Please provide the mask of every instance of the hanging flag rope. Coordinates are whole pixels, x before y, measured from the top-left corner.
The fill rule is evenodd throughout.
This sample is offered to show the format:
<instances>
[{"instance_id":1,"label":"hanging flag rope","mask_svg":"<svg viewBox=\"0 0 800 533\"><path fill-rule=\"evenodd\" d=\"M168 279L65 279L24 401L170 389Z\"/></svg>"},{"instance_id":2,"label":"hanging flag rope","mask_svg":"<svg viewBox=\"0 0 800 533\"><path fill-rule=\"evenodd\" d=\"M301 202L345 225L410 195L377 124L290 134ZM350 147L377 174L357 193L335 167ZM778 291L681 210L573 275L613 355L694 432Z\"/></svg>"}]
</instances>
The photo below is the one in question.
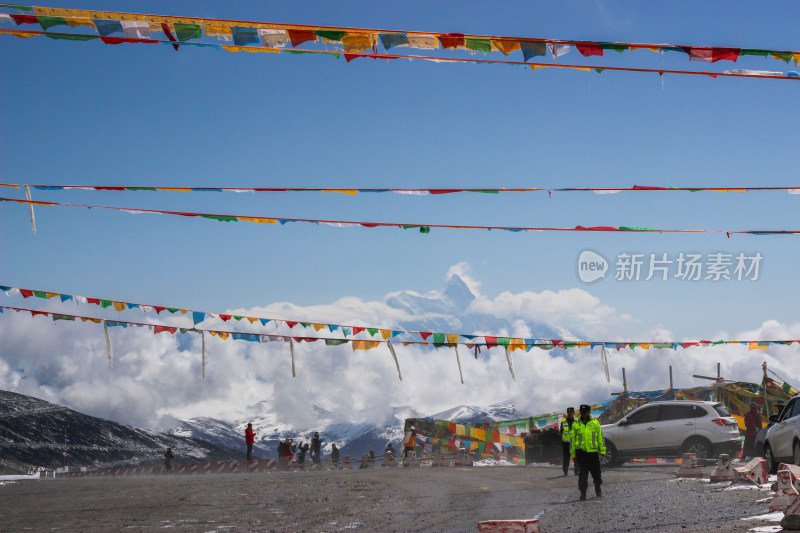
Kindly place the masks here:
<instances>
[{"instance_id":1,"label":"hanging flag rope","mask_svg":"<svg viewBox=\"0 0 800 533\"><path fill-rule=\"evenodd\" d=\"M338 193L353 196L359 193L393 193L412 196L427 195L440 195L462 193L479 193L490 194L536 192L592 192L603 195L625 192L736 192L743 193L747 191L786 191L791 194L800 194L800 186L786 187L782 186L768 187L757 186L735 187L681 187L643 186L635 185L631 187L611 188L449 188L298 188L281 187L277 188L211 187L167 187L145 186L108 186L41 184L34 185L10 184L0 183L0 187L6 187L20 189L27 187L43 191L81 190L111 192L224 192L247 193L306 192Z\"/></svg>"},{"instance_id":2,"label":"hanging flag rope","mask_svg":"<svg viewBox=\"0 0 800 533\"><path fill-rule=\"evenodd\" d=\"M352 52L343 54L347 63L357 58L418 60L439 63L466 63L523 66L532 70L539 68L556 68L601 73L605 71L615 71L624 72L707 76L712 78L725 77L800 80L800 72L794 71L783 72L779 71L767 71L744 69L733 69L720 72L681 70L676 69L617 67L594 65L546 63L537 63L522 61L508 61L467 58L436 57L413 55L405 55ZM286 50L279 48L248 46L221 46L228 51L235 52L247 51L252 52L266 52L288 54L321 54L339 58L343 53L333 51L301 49ZM97 38L93 36L81 36L85 39L77 39L76 34L12 30L0 29L0 34L7 34L19 37L31 37L37 35L44 35L51 38L83 41ZM172 40L136 39L110 37L98 37L104 44L141 43L169 44L177 49L179 45ZM205 43L181 43L185 45L220 48L221 45Z\"/></svg>"},{"instance_id":3,"label":"hanging flag rope","mask_svg":"<svg viewBox=\"0 0 800 533\"><path fill-rule=\"evenodd\" d=\"M770 235L791 235L800 233L800 230L721 230L699 229L672 229L629 226L555 227L494 226L405 223L355 221L245 216L241 215L219 214L129 208L53 202L33 201L0 197L0 202L4 201L30 205L45 206L77 207L125 212L129 214L163 214L175 216L204 218L225 222L249 222L265 224L285 224L293 222L320 224L338 228L351 227L361 227L368 228L387 227L403 229L415 229L424 234L430 233L431 228L444 229L501 230L515 232L628 232L651 233L724 233L729 237L735 234Z\"/></svg>"},{"instance_id":4,"label":"hanging flag rope","mask_svg":"<svg viewBox=\"0 0 800 533\"><path fill-rule=\"evenodd\" d=\"M690 60L711 63L724 60L736 62L741 56L770 57L788 63L800 64L800 52L796 51L735 47L710 47L649 43L583 41L471 34L409 31L353 27L324 26L185 17L25 6L14 4L0 4L0 6L18 11L24 9L24 14L12 14L8 16L17 25L38 24L52 38L76 38L75 34L59 37L48 29L61 25L93 27L97 29L97 36L77 36L110 39L109 43L149 41L152 31L162 31L176 50L181 46L207 43L190 42L204 37L233 42L235 46L223 47L237 50L254 48L252 44L261 44L279 48L290 46L294 48L308 42L338 47L347 54L358 53L369 49L376 53L379 42L385 51L400 48L416 48L431 52L447 50L488 53L501 52L504 56L519 51L524 60L551 53L554 59L569 52L574 46L583 57L603 57L606 50L621 53L637 50L648 50L659 53L672 52L686 54ZM110 37L117 32L125 37Z\"/></svg>"},{"instance_id":5,"label":"hanging flag rope","mask_svg":"<svg viewBox=\"0 0 800 533\"><path fill-rule=\"evenodd\" d=\"M696 347L712 347L722 345L747 345L749 350L765 350L773 346L788 346L794 343L800 344L800 339L757 340L677 341L569 341L561 339L514 339L506 337L474 336L460 335L471 339L445 342L401 341L404 346L416 345L433 348L464 346L470 349L481 347L489 349L502 347L510 350L539 348L545 350L601 347L601 358L604 347L617 350L639 348L646 351L650 349L686 349ZM227 330L200 329L195 327L187 328L157 324L126 321L115 321L85 316L42 311L18 307L0 306L0 316L5 316L5 310L30 313L32 317L39 316L49 317L54 321L77 321L104 324L105 331L112 327L129 327L151 329L154 334L167 333L171 334L188 333L201 334L206 332L223 340L240 340L263 343L276 341L297 343L323 341L326 346L336 346L349 343L357 350L367 350L375 348L381 344L389 344L391 340L367 340L252 333ZM511 356L506 352L509 369L514 377ZM110 341L106 336L107 342L106 346L111 362L113 355L110 348ZM459 335L447 335L452 338ZM290 348L292 353L294 349L292 344ZM604 366L607 359L603 359Z\"/></svg>"}]
</instances>

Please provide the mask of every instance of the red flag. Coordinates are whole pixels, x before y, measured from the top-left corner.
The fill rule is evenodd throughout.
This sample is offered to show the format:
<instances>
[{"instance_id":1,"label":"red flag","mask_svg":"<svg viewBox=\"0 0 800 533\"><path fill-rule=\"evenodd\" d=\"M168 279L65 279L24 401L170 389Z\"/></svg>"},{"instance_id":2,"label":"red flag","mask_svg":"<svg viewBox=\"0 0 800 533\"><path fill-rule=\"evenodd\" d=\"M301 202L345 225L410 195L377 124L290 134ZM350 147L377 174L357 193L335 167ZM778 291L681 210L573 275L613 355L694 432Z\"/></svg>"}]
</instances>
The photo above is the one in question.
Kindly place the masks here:
<instances>
[{"instance_id":1,"label":"red flag","mask_svg":"<svg viewBox=\"0 0 800 533\"><path fill-rule=\"evenodd\" d=\"M177 328L175 327L161 326L158 325L154 326L154 334L157 334L163 332L167 332L171 334L174 334L177 330Z\"/></svg>"},{"instance_id":2,"label":"red flag","mask_svg":"<svg viewBox=\"0 0 800 533\"><path fill-rule=\"evenodd\" d=\"M177 52L179 48L179 44L174 44L177 42L175 38L171 32L168 24L166 23L161 23L161 26L163 31L170 41L174 42L173 43L172 46Z\"/></svg>"},{"instance_id":3,"label":"red flag","mask_svg":"<svg viewBox=\"0 0 800 533\"><path fill-rule=\"evenodd\" d=\"M599 47L590 45L576 45L576 47L581 54L586 57L591 56L603 56L603 49Z\"/></svg>"},{"instance_id":4,"label":"red flag","mask_svg":"<svg viewBox=\"0 0 800 533\"><path fill-rule=\"evenodd\" d=\"M313 31L309 30L297 30L289 29L287 31L288 35L293 47L296 47L301 44L308 41L316 41L316 36Z\"/></svg>"},{"instance_id":5,"label":"red flag","mask_svg":"<svg viewBox=\"0 0 800 533\"><path fill-rule=\"evenodd\" d=\"M465 38L464 34L452 33L439 35L438 36L442 49L451 48L455 49L460 46L462 47L465 46Z\"/></svg>"},{"instance_id":6,"label":"red flag","mask_svg":"<svg viewBox=\"0 0 800 533\"><path fill-rule=\"evenodd\" d=\"M20 292L24 298L32 297L33 295L33 291L31 290L24 289L20 289Z\"/></svg>"}]
</instances>

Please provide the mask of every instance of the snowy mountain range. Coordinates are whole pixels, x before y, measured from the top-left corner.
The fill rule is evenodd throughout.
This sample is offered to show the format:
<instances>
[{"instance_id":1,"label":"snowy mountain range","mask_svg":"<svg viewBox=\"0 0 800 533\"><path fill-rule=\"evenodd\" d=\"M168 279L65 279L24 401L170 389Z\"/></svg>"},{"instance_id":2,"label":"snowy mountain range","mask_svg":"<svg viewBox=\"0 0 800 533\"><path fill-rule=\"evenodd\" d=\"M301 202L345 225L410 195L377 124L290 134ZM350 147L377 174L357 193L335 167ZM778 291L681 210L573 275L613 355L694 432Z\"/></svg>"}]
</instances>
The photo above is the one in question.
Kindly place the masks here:
<instances>
[{"instance_id":1,"label":"snowy mountain range","mask_svg":"<svg viewBox=\"0 0 800 533\"><path fill-rule=\"evenodd\" d=\"M261 457L277 457L277 444L289 436L296 443L309 441L317 430L323 442L323 455L330 454L332 443L336 443L342 456L359 457L370 450L381 454L390 441L397 450L402 443L404 426L406 418L434 418L466 423L487 422L524 418L529 415L519 413L511 402L503 402L485 407L471 406L460 406L429 415L409 406L394 407L388 421L378 426L357 421L345 422L334 419L330 413L319 407L314 407L318 414L318 423L313 427L298 427L280 419L274 412L234 423L230 423L208 418L196 418L181 422L167 431L174 435L199 439L234 449L244 449L243 433L247 422L251 422L256 433L255 455Z\"/></svg>"},{"instance_id":2,"label":"snowy mountain range","mask_svg":"<svg viewBox=\"0 0 800 533\"><path fill-rule=\"evenodd\" d=\"M243 433L247 420L233 423L201 417L185 421L175 420L172 428L164 432L142 429L90 416L38 399L7 391L0 391L0 470L18 471L28 465L51 468L63 467L65 451L68 465L99 469L126 466L160 464L164 449L171 447L178 463L245 458ZM315 431L319 431L322 439L324 456L330 454L331 444L335 442L343 455L357 458L371 450L381 454L389 441L397 448L401 446L405 419L426 417L464 422L485 422L524 418L511 403L499 403L487 407L459 406L429 416L410 406L395 407L386 422L378 426L358 421L341 421L322 408L314 407L318 423L313 427L297 427L285 421L265 404L256 405L261 415L249 419L257 435L253 454L257 457L275 457L278 442L288 437L297 442L309 442Z\"/></svg>"}]
</instances>

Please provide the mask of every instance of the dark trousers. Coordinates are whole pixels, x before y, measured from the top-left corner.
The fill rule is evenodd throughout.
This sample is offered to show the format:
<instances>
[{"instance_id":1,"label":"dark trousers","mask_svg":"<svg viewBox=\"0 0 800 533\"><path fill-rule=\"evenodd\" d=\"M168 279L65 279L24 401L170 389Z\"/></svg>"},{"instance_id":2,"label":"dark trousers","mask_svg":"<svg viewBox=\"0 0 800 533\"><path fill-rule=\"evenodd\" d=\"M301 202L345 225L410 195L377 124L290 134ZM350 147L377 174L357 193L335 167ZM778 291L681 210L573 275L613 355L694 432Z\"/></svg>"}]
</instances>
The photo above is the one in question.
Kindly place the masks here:
<instances>
[{"instance_id":1,"label":"dark trousers","mask_svg":"<svg viewBox=\"0 0 800 533\"><path fill-rule=\"evenodd\" d=\"M565 475L568 473L571 457L570 453L571 443L562 440L562 468ZM575 475L578 475L579 469L577 459L574 465L574 469Z\"/></svg>"},{"instance_id":2,"label":"dark trousers","mask_svg":"<svg viewBox=\"0 0 800 533\"><path fill-rule=\"evenodd\" d=\"M576 453L575 461L579 471L578 480L578 485L581 493L585 493L588 487L588 479L589 473L591 473L596 492L599 491L602 483L600 462L599 461L599 452L588 452L581 450L577 450Z\"/></svg>"},{"instance_id":3,"label":"dark trousers","mask_svg":"<svg viewBox=\"0 0 800 533\"><path fill-rule=\"evenodd\" d=\"M253 443L247 443L247 460L251 460L252 456Z\"/></svg>"}]
</instances>

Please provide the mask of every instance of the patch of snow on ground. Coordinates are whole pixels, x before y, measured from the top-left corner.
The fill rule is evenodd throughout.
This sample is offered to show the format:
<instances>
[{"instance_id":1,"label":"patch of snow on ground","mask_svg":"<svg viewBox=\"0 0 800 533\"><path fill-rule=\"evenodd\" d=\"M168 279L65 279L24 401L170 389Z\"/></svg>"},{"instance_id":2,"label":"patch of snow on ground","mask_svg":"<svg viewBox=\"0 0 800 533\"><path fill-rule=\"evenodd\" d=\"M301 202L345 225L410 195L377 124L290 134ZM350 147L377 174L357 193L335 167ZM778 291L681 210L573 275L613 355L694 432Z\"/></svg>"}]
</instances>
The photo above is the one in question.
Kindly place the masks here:
<instances>
[{"instance_id":1,"label":"patch of snow on ground","mask_svg":"<svg viewBox=\"0 0 800 533\"><path fill-rule=\"evenodd\" d=\"M766 526L753 528L748 530L749 532L760 533L778 533L784 530L780 525L775 526Z\"/></svg>"},{"instance_id":2,"label":"patch of snow on ground","mask_svg":"<svg viewBox=\"0 0 800 533\"><path fill-rule=\"evenodd\" d=\"M501 460L489 459L473 462L473 466L518 466L517 463Z\"/></svg>"},{"instance_id":3,"label":"patch of snow on ground","mask_svg":"<svg viewBox=\"0 0 800 533\"><path fill-rule=\"evenodd\" d=\"M783 519L784 515L783 511L779 511L761 515L741 518L741 520L761 520L766 521L779 522Z\"/></svg>"},{"instance_id":4,"label":"patch of snow on ground","mask_svg":"<svg viewBox=\"0 0 800 533\"><path fill-rule=\"evenodd\" d=\"M30 475L4 475L0 476L0 482L6 481L29 480L36 479L40 478L38 471L36 474Z\"/></svg>"}]
</instances>

